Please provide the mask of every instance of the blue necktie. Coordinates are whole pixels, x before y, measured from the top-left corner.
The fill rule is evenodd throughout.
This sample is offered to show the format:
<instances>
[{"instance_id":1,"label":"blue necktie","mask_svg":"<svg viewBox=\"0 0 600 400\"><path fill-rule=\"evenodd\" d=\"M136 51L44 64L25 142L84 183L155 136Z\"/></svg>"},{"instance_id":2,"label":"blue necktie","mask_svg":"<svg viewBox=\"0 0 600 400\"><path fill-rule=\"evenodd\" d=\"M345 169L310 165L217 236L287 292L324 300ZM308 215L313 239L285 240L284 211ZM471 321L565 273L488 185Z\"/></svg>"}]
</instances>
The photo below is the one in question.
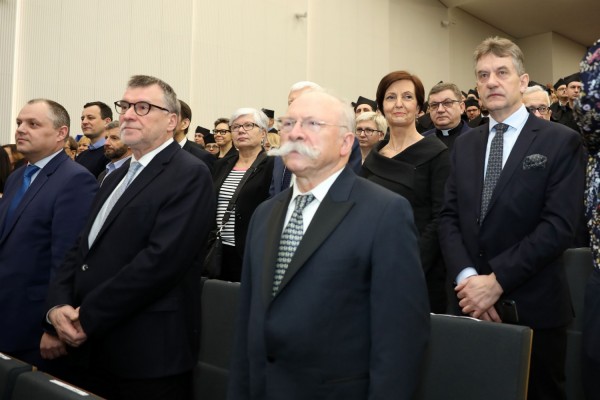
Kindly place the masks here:
<instances>
[{"instance_id":1,"label":"blue necktie","mask_svg":"<svg viewBox=\"0 0 600 400\"><path fill-rule=\"evenodd\" d=\"M316 198L311 194L297 196L295 200L295 208L291 217L281 236L275 270L273 289L273 296L276 294L282 281L288 266L304 234L303 223L303 217L302 213L305 207Z\"/></svg>"},{"instance_id":2,"label":"blue necktie","mask_svg":"<svg viewBox=\"0 0 600 400\"><path fill-rule=\"evenodd\" d=\"M14 216L14 212L20 203L31 183L32 176L40 169L38 166L30 164L26 167L23 178L22 184L18 191L12 199L8 209L4 223L4 229L8 227Z\"/></svg>"}]
</instances>

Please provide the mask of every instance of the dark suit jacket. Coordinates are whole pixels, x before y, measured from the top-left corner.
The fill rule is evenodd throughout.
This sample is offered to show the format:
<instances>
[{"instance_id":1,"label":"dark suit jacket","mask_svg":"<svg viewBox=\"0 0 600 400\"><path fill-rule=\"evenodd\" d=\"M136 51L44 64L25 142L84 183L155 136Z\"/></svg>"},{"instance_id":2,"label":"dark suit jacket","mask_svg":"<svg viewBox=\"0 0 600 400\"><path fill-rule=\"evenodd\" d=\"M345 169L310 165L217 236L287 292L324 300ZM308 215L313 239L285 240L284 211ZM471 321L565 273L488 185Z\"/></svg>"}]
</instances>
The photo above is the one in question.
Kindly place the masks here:
<instances>
[{"instance_id":1,"label":"dark suit jacket","mask_svg":"<svg viewBox=\"0 0 600 400\"><path fill-rule=\"evenodd\" d=\"M187 140L182 148L182 149L187 151L204 162L209 168L212 174L215 161L216 161L216 157L204 149L196 143L189 140Z\"/></svg>"},{"instance_id":2,"label":"dark suit jacket","mask_svg":"<svg viewBox=\"0 0 600 400\"><path fill-rule=\"evenodd\" d=\"M416 232L409 203L396 194L356 176L347 166L330 189L317 211L290 263L277 294L272 296L273 276L282 229L292 191L288 190L258 206L250 226L244 263L238 324L230 373L228 400L257 399L343 399L347 400L372 398L391 399L411 399L418 380L421 360L429 335L429 314L425 284L419 260Z\"/></svg>"},{"instance_id":3,"label":"dark suit jacket","mask_svg":"<svg viewBox=\"0 0 600 400\"><path fill-rule=\"evenodd\" d=\"M456 127L450 131L450 135L445 137L439 129L434 128L423 133L423 136L427 136L436 135L448 148L450 152L453 147L455 141L457 137L458 137L463 133L471 129L467 122L461 120L460 124Z\"/></svg>"},{"instance_id":4,"label":"dark suit jacket","mask_svg":"<svg viewBox=\"0 0 600 400\"><path fill-rule=\"evenodd\" d=\"M99 191L77 247L71 251L52 282L48 300L48 309L64 303L80 308L80 322L89 339L78 351L89 356L86 361L107 369L119 377L138 379L164 377L190 370L195 364L197 337L197 323L200 280L200 259L210 224L214 219L214 200L211 177L206 165L180 148L178 143L173 142L159 153L138 175L112 209L92 246L88 249L88 236L95 218L105 201L125 175L129 168L121 168L108 176Z\"/></svg>"},{"instance_id":5,"label":"dark suit jacket","mask_svg":"<svg viewBox=\"0 0 600 400\"><path fill-rule=\"evenodd\" d=\"M96 149L89 149L83 152L76 157L76 162L77 162L87 168L95 177L99 176L101 172L105 170L106 166L110 161L104 154L104 149L105 148L101 147Z\"/></svg>"},{"instance_id":6,"label":"dark suit jacket","mask_svg":"<svg viewBox=\"0 0 600 400\"><path fill-rule=\"evenodd\" d=\"M457 139L452 156L452 170L446 187L445 202L440 219L440 240L448 272L453 279L466 267L474 267L481 274L494 273L504 292L502 297L515 301L521 324L537 328L552 328L567 324L572 317L569 293L564 270L558 258L570 245L582 210L584 181L582 150L579 136L569 128L537 118L530 114L508 158L491 198L487 215L480 225L479 220L484 173L485 154L489 128L487 124L463 134ZM533 167L526 167L533 155L541 155L546 160Z\"/></svg>"},{"instance_id":7,"label":"dark suit jacket","mask_svg":"<svg viewBox=\"0 0 600 400\"><path fill-rule=\"evenodd\" d=\"M2 288L0 292L0 325L5 329L0 329L0 351L10 352L38 349L43 331L42 326L46 310L45 301L50 279L74 243L88 216L92 202L98 186L92 174L80 165L72 161L64 152L60 152L42 169L25 194L20 204L16 209L12 221L0 237L0 280ZM6 211L14 195L19 189L22 183L25 166L13 172L8 179L4 196L0 201L0 231L4 222Z\"/></svg>"},{"instance_id":8,"label":"dark suit jacket","mask_svg":"<svg viewBox=\"0 0 600 400\"><path fill-rule=\"evenodd\" d=\"M269 188L271 181L273 170L273 161L274 157L266 157L262 162L257 165L255 170L250 176L243 187L237 199L235 211L235 230L234 234L236 246L236 251L242 258L244 250L249 223L252 216L257 206L269 197ZM214 179L215 190L217 195L223 183L239 159L239 155L235 154L218 160L215 164Z\"/></svg>"},{"instance_id":9,"label":"dark suit jacket","mask_svg":"<svg viewBox=\"0 0 600 400\"><path fill-rule=\"evenodd\" d=\"M269 192L270 198L288 188L283 186L283 178L285 170L285 166L282 157L274 157L274 168L272 177L272 181L270 185ZM358 142L358 140L354 140L353 145L348 164L356 174L360 174L362 169L362 156Z\"/></svg>"}]
</instances>

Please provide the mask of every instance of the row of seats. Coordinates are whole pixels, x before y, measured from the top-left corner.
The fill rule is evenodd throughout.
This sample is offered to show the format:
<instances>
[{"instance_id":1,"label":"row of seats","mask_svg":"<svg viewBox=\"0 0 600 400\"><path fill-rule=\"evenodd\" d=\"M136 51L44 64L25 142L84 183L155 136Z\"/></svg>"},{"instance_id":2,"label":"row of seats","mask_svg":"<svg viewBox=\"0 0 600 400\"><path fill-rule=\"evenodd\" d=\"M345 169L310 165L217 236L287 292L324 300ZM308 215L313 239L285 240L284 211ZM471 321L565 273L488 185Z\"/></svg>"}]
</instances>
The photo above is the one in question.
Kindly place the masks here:
<instances>
[{"instance_id":1,"label":"row of seats","mask_svg":"<svg viewBox=\"0 0 600 400\"><path fill-rule=\"evenodd\" d=\"M0 400L80 400L83 398L91 400L102 399L90 393L75 387L52 376L37 370L33 366L0 353Z\"/></svg>"},{"instance_id":2,"label":"row of seats","mask_svg":"<svg viewBox=\"0 0 600 400\"><path fill-rule=\"evenodd\" d=\"M533 331L527 327L504 324L496 324L464 317L431 314L431 339L426 353L422 376L418 389L416 400L435 400L460 398L466 400L485 398L489 400L526 399L531 347ZM228 375L239 297L240 284L215 280L206 280L202 290L202 325L199 361L194 371L194 400L224 400L226 396ZM30 365L0 354L0 400L60 400L81 399L82 395L87 399L100 399L92 394L84 392L34 368ZM575 317L568 329L567 362L567 392L569 400L583 399L581 381L581 338L583 303L585 284L593 267L591 253L587 248L569 250L562 256L567 273Z\"/></svg>"},{"instance_id":3,"label":"row of seats","mask_svg":"<svg viewBox=\"0 0 600 400\"><path fill-rule=\"evenodd\" d=\"M484 399L489 400L526 399L533 331L527 327L486 322L464 317L431 314L431 337L416 398L418 400L440 400L454 399L475 400ZM199 361L194 373L194 399L201 400L206 399L217 400L226 399L226 393L229 362L231 354L239 296L239 283L208 280L204 283L202 297L202 316L201 347ZM583 398L581 379L581 320L585 285L593 266L589 248L567 250L562 257L567 274L575 317L568 329L567 360L567 394L569 400L578 400Z\"/></svg>"}]
</instances>

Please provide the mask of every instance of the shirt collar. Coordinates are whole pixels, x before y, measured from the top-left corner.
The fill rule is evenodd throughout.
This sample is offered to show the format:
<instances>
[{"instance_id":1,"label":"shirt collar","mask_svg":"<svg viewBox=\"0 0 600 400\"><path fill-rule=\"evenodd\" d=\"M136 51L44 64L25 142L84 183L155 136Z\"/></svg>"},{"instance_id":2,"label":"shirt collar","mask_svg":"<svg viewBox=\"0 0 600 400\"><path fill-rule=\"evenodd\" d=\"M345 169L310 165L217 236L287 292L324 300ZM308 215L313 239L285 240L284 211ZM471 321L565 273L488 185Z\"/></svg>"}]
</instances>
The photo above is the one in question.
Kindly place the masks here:
<instances>
[{"instance_id":1,"label":"shirt collar","mask_svg":"<svg viewBox=\"0 0 600 400\"><path fill-rule=\"evenodd\" d=\"M178 142L181 147L183 148L183 147L187 141L187 138L184 136L182 140L179 142Z\"/></svg>"},{"instance_id":2,"label":"shirt collar","mask_svg":"<svg viewBox=\"0 0 600 400\"><path fill-rule=\"evenodd\" d=\"M524 105L522 104L517 111L516 111L503 121L501 122L511 127L516 128L522 126L526 121L529 116L528 112ZM489 133L493 130L495 126L498 123L490 114L489 119Z\"/></svg>"},{"instance_id":3,"label":"shirt collar","mask_svg":"<svg viewBox=\"0 0 600 400\"><path fill-rule=\"evenodd\" d=\"M95 143L89 145L88 150L95 150L101 148L103 148L106 140L105 137L103 137Z\"/></svg>"},{"instance_id":4,"label":"shirt collar","mask_svg":"<svg viewBox=\"0 0 600 400\"><path fill-rule=\"evenodd\" d=\"M144 167L148 165L157 154L164 149L173 142L174 142L173 138L169 138L161 145L143 156L138 160L136 159L134 155L132 155L131 160L132 163L137 161L138 162Z\"/></svg>"},{"instance_id":5,"label":"shirt collar","mask_svg":"<svg viewBox=\"0 0 600 400\"><path fill-rule=\"evenodd\" d=\"M312 193L316 200L320 203L324 198L329 190L344 168L342 167L340 170L334 173L307 193L301 193L297 186L297 182L294 180L292 197L291 201L293 202L296 197L300 195L304 195L308 193Z\"/></svg>"}]
</instances>

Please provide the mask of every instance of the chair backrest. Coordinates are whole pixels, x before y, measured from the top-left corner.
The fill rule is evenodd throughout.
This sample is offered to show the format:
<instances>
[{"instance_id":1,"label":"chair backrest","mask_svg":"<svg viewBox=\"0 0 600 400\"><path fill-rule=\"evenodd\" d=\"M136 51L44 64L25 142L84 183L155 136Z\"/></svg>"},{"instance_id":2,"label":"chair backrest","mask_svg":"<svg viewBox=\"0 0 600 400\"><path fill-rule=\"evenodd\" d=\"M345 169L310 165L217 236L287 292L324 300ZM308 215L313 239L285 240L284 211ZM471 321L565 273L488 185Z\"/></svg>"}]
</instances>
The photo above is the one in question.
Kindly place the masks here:
<instances>
[{"instance_id":1,"label":"chair backrest","mask_svg":"<svg viewBox=\"0 0 600 400\"><path fill-rule=\"evenodd\" d=\"M12 395L13 390L16 379L20 374L33 370L32 366L22 361L13 358L4 354L0 353L0 400L10 400Z\"/></svg>"},{"instance_id":2,"label":"chair backrest","mask_svg":"<svg viewBox=\"0 0 600 400\"><path fill-rule=\"evenodd\" d=\"M570 291L574 314L574 318L569 326L569 330L582 332L582 321L584 298L585 289L589 276L593 269L592 255L590 248L573 248L567 250L563 253L562 260L567 275L567 279Z\"/></svg>"},{"instance_id":3,"label":"chair backrest","mask_svg":"<svg viewBox=\"0 0 600 400\"><path fill-rule=\"evenodd\" d=\"M199 362L194 370L193 399L225 400L227 391L228 371L230 362L238 309L240 284L236 283L210 279L205 281L202 291L201 314L201 324Z\"/></svg>"},{"instance_id":4,"label":"chair backrest","mask_svg":"<svg viewBox=\"0 0 600 400\"><path fill-rule=\"evenodd\" d=\"M475 320L470 318L431 314L431 336L423 369L423 373L416 399L421 400L473 399L500 400L526 400L531 348L532 330L527 327Z\"/></svg>"},{"instance_id":5,"label":"chair backrest","mask_svg":"<svg viewBox=\"0 0 600 400\"><path fill-rule=\"evenodd\" d=\"M63 382L52 376L40 371L21 373L17 378L12 396L12 400L34 400L38 399L49 400L79 400L83 399L90 400L96 400L101 398L67 383Z\"/></svg>"}]
</instances>

